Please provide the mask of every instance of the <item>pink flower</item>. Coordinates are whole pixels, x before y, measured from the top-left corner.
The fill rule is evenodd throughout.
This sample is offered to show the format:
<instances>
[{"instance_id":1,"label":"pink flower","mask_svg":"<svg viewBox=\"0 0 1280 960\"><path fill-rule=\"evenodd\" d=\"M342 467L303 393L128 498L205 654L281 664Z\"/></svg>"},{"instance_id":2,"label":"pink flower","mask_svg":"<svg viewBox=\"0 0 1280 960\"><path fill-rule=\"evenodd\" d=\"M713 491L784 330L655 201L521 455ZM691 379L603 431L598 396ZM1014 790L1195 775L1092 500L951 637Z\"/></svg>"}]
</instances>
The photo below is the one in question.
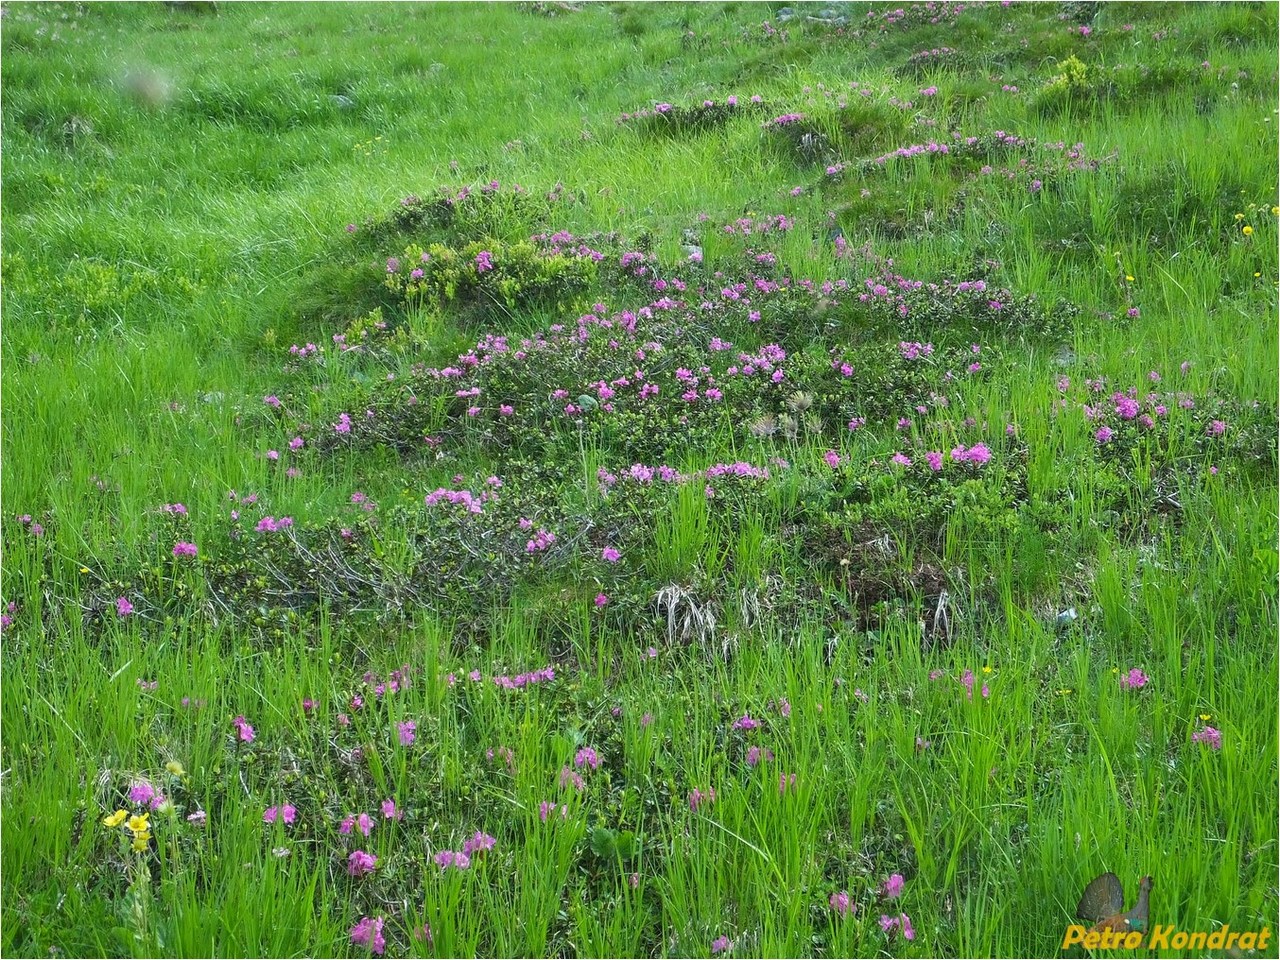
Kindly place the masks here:
<instances>
[{"instance_id":1,"label":"pink flower","mask_svg":"<svg viewBox=\"0 0 1280 960\"><path fill-rule=\"evenodd\" d=\"M905 939L909 941L914 940L915 934L908 915L904 913L896 916L884 915L879 919L882 930L887 934L892 933L894 929L899 929Z\"/></svg>"},{"instance_id":2,"label":"pink flower","mask_svg":"<svg viewBox=\"0 0 1280 960\"><path fill-rule=\"evenodd\" d=\"M1211 726L1206 725L1203 729L1192 734L1191 741L1194 743L1207 744L1212 750L1220 750L1222 745L1222 736L1219 730Z\"/></svg>"},{"instance_id":3,"label":"pink flower","mask_svg":"<svg viewBox=\"0 0 1280 960\"><path fill-rule=\"evenodd\" d=\"M618 562L621 558L621 552L610 546L604 548L602 552L602 559L607 562L614 564Z\"/></svg>"},{"instance_id":4,"label":"pink flower","mask_svg":"<svg viewBox=\"0 0 1280 960\"><path fill-rule=\"evenodd\" d=\"M461 855L470 858L477 854L482 854L492 849L496 843L496 838L478 830L470 839L464 841Z\"/></svg>"},{"instance_id":5,"label":"pink flower","mask_svg":"<svg viewBox=\"0 0 1280 960\"><path fill-rule=\"evenodd\" d=\"M416 722L412 720L408 720L398 724L398 733L400 745L406 747L412 745L416 737Z\"/></svg>"},{"instance_id":6,"label":"pink flower","mask_svg":"<svg viewBox=\"0 0 1280 960\"><path fill-rule=\"evenodd\" d=\"M279 807L274 806L267 808L264 812L262 819L264 823L270 824L274 824L278 819L283 821L286 825L291 825L296 821L297 811L295 807L287 803Z\"/></svg>"},{"instance_id":7,"label":"pink flower","mask_svg":"<svg viewBox=\"0 0 1280 960\"><path fill-rule=\"evenodd\" d=\"M609 597L603 593L599 593L596 597L594 602L597 607L604 607L609 601Z\"/></svg>"},{"instance_id":8,"label":"pink flower","mask_svg":"<svg viewBox=\"0 0 1280 960\"><path fill-rule=\"evenodd\" d=\"M1220 436L1226 431L1227 427L1226 422L1219 420L1213 420L1207 429L1210 436Z\"/></svg>"},{"instance_id":9,"label":"pink flower","mask_svg":"<svg viewBox=\"0 0 1280 960\"><path fill-rule=\"evenodd\" d=\"M713 955L722 953L731 950L733 946L733 942L726 936L722 935L714 940L711 945L711 952Z\"/></svg>"},{"instance_id":10,"label":"pink flower","mask_svg":"<svg viewBox=\"0 0 1280 960\"><path fill-rule=\"evenodd\" d=\"M184 556L188 556L193 557L197 556L197 548L195 544L183 541L179 541L174 546L172 550L172 555L176 558Z\"/></svg>"},{"instance_id":11,"label":"pink flower","mask_svg":"<svg viewBox=\"0 0 1280 960\"><path fill-rule=\"evenodd\" d=\"M151 784L145 781L138 781L132 784L128 792L128 797L131 802L138 805L148 805L157 796L157 792Z\"/></svg>"},{"instance_id":12,"label":"pink flower","mask_svg":"<svg viewBox=\"0 0 1280 960\"><path fill-rule=\"evenodd\" d=\"M910 467L912 464L912 460L901 452L896 452L891 459L891 462L902 467Z\"/></svg>"},{"instance_id":13,"label":"pink flower","mask_svg":"<svg viewBox=\"0 0 1280 960\"><path fill-rule=\"evenodd\" d=\"M856 905L852 904L848 893L844 891L831 894L829 899L830 909L843 918L852 912L856 912Z\"/></svg>"},{"instance_id":14,"label":"pink flower","mask_svg":"<svg viewBox=\"0 0 1280 960\"><path fill-rule=\"evenodd\" d=\"M403 812L397 809L394 800L388 799L381 803L381 811L385 819L393 819L398 820L403 819Z\"/></svg>"},{"instance_id":15,"label":"pink flower","mask_svg":"<svg viewBox=\"0 0 1280 960\"><path fill-rule=\"evenodd\" d=\"M705 793L696 788L691 791L688 800L689 806L691 811L696 812L701 805L714 802L716 798L716 794L714 788L709 788Z\"/></svg>"},{"instance_id":16,"label":"pink flower","mask_svg":"<svg viewBox=\"0 0 1280 960\"><path fill-rule=\"evenodd\" d=\"M240 740L247 743L253 742L255 738L255 733L254 729L245 719L243 715L235 717L233 722L237 728L237 735Z\"/></svg>"},{"instance_id":17,"label":"pink flower","mask_svg":"<svg viewBox=\"0 0 1280 960\"><path fill-rule=\"evenodd\" d=\"M197 810L186 817L187 821L198 827L202 826L206 823L207 816L206 812L202 810Z\"/></svg>"},{"instance_id":18,"label":"pink flower","mask_svg":"<svg viewBox=\"0 0 1280 960\"><path fill-rule=\"evenodd\" d=\"M838 468L841 462L841 457L835 450L828 450L823 457L824 460L831 469L835 469Z\"/></svg>"},{"instance_id":19,"label":"pink flower","mask_svg":"<svg viewBox=\"0 0 1280 960\"><path fill-rule=\"evenodd\" d=\"M360 877L373 871L377 864L377 857L362 850L354 850L348 858L347 871L351 877Z\"/></svg>"},{"instance_id":20,"label":"pink flower","mask_svg":"<svg viewBox=\"0 0 1280 960\"><path fill-rule=\"evenodd\" d=\"M894 872L882 885L881 890L882 896L887 899L894 899L898 897L902 894L905 883L903 876Z\"/></svg>"},{"instance_id":21,"label":"pink flower","mask_svg":"<svg viewBox=\"0 0 1280 960\"><path fill-rule=\"evenodd\" d=\"M134 606L126 597L122 596L116 600L116 608L118 617L123 618L131 615L134 611Z\"/></svg>"},{"instance_id":22,"label":"pink flower","mask_svg":"<svg viewBox=\"0 0 1280 960\"><path fill-rule=\"evenodd\" d=\"M1149 678L1140 668L1132 668L1127 674L1121 677L1121 686L1131 690L1143 688L1147 683Z\"/></svg>"},{"instance_id":23,"label":"pink flower","mask_svg":"<svg viewBox=\"0 0 1280 960\"><path fill-rule=\"evenodd\" d=\"M384 921L381 916L375 919L365 916L350 931L350 940L352 945L365 947L375 954L380 956L384 953L386 945L382 932Z\"/></svg>"},{"instance_id":24,"label":"pink flower","mask_svg":"<svg viewBox=\"0 0 1280 960\"><path fill-rule=\"evenodd\" d=\"M1110 441L1114 435L1113 431L1104 424L1095 433L1095 440L1100 444L1104 444Z\"/></svg>"},{"instance_id":25,"label":"pink flower","mask_svg":"<svg viewBox=\"0 0 1280 960\"><path fill-rule=\"evenodd\" d=\"M590 747L584 747L575 754L575 765L579 768L589 765L593 770L598 768L600 764L599 758L595 750Z\"/></svg>"}]
</instances>

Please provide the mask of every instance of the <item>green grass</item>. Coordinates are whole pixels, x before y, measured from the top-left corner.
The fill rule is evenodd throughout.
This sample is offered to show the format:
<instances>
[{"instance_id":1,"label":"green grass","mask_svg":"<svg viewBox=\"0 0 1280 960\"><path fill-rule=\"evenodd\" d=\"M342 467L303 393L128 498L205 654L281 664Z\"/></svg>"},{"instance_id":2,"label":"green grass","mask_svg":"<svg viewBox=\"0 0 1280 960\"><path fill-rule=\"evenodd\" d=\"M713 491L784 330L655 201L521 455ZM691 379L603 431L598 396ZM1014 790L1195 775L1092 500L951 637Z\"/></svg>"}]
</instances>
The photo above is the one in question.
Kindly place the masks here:
<instances>
[{"instance_id":1,"label":"green grass","mask_svg":"<svg viewBox=\"0 0 1280 960\"><path fill-rule=\"evenodd\" d=\"M387 956L708 955L723 936L732 956L1054 956L1085 884L1100 872L1155 877L1150 922L1195 929L1276 927L1277 903L1276 130L1275 4L995 4L895 24L857 4L847 28L774 17L780 5L221 5L215 12L158 5L6 3L3 30L3 450L3 721L0 947L6 955L366 955L349 934L362 917L384 917ZM856 297L885 272L926 283L983 279L991 296L917 293L906 318ZM166 794L143 853L103 822L141 779ZM768 104L682 126L616 121L662 102L696 112L731 95ZM439 379L487 334L548 341ZM431 292L408 294L384 262L433 245ZM663 295L689 304L572 339L581 315L636 311ZM599 263L547 256L527 240L563 230L605 255ZM727 372L772 343L786 350L781 384ZM480 831L496 841L463 872L434 861ZM982 442L991 462L927 468L924 455ZM477 513L423 498L440 487L498 494ZM472 189L450 217L401 200ZM1133 388L1152 427L1119 416L1112 393ZM687 405L678 367L724 394ZM758 291L754 278L814 280L816 291ZM491 681L552 666L555 677L514 690ZM880 916L907 913L916 939L882 931ZM354 848L379 858L370 876L347 875ZM368 838L338 827L363 810L377 821ZM947 46L949 63L904 66L915 53ZM372 687L405 666L407 686L383 697ZM264 824L264 809L288 803L298 822ZM745 461L768 477L701 472ZM873 159L930 140L950 150ZM643 278L619 268L629 251L645 253ZM633 463L684 475L638 482ZM1221 731L1220 750L1190 740L1206 725ZM936 352L904 360L900 341L936 345ZM295 521L280 533L254 532L266 515ZM1099 443L1086 403L1117 433ZM893 873L906 878L901 900L879 893ZM598 385L626 377L609 412ZM804 113L803 125L762 128L783 113ZM635 368L662 392L641 403ZM1132 667L1150 677L1142 690L1120 686ZM992 143L998 129L1028 141L1009 150ZM177 540L198 544L196 560L171 555ZM828 905L840 891L857 907L845 917ZM750 306L720 295L741 280Z\"/></svg>"}]
</instances>

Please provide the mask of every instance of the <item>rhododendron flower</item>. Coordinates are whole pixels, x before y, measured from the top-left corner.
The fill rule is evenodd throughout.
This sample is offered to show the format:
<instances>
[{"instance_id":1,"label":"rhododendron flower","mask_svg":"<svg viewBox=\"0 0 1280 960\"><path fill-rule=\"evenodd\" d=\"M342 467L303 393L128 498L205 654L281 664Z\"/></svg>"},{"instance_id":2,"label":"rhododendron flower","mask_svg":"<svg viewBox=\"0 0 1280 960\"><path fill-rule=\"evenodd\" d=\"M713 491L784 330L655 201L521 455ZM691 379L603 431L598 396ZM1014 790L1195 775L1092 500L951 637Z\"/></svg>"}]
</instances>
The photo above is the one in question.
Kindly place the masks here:
<instances>
[{"instance_id":1,"label":"rhododendron flower","mask_svg":"<svg viewBox=\"0 0 1280 960\"><path fill-rule=\"evenodd\" d=\"M364 946L374 954L381 956L385 952L386 942L382 932L384 924L384 919L380 916L375 919L365 916L350 931L350 940L353 946Z\"/></svg>"},{"instance_id":2,"label":"rhododendron flower","mask_svg":"<svg viewBox=\"0 0 1280 960\"><path fill-rule=\"evenodd\" d=\"M360 877L373 871L377 864L377 857L362 850L354 850L348 858L347 871L351 877Z\"/></svg>"},{"instance_id":3,"label":"rhododendron flower","mask_svg":"<svg viewBox=\"0 0 1280 960\"><path fill-rule=\"evenodd\" d=\"M893 899L898 897L902 894L905 883L903 876L895 872L881 885L881 895L887 899Z\"/></svg>"},{"instance_id":4,"label":"rhododendron flower","mask_svg":"<svg viewBox=\"0 0 1280 960\"><path fill-rule=\"evenodd\" d=\"M255 738L255 733L254 729L245 719L243 715L235 717L233 722L237 728L237 735L240 740L247 743L252 742Z\"/></svg>"},{"instance_id":5,"label":"rhododendron flower","mask_svg":"<svg viewBox=\"0 0 1280 960\"><path fill-rule=\"evenodd\" d=\"M287 803L278 807L274 806L267 808L264 812L262 819L264 823L273 824L279 819L288 825L292 825L296 821L297 812L295 807Z\"/></svg>"},{"instance_id":6,"label":"rhododendron flower","mask_svg":"<svg viewBox=\"0 0 1280 960\"><path fill-rule=\"evenodd\" d=\"M1147 675L1139 668L1133 668L1126 675L1121 676L1121 685L1128 689L1141 689L1146 685L1149 679Z\"/></svg>"},{"instance_id":7,"label":"rhododendron flower","mask_svg":"<svg viewBox=\"0 0 1280 960\"><path fill-rule=\"evenodd\" d=\"M1222 736L1219 730L1211 726L1206 725L1203 729L1192 734L1191 739L1193 743L1205 744L1214 750L1220 750L1222 745Z\"/></svg>"},{"instance_id":8,"label":"rhododendron flower","mask_svg":"<svg viewBox=\"0 0 1280 960\"><path fill-rule=\"evenodd\" d=\"M400 745L406 747L412 745L416 737L416 722L411 720L398 723L398 734Z\"/></svg>"}]
</instances>

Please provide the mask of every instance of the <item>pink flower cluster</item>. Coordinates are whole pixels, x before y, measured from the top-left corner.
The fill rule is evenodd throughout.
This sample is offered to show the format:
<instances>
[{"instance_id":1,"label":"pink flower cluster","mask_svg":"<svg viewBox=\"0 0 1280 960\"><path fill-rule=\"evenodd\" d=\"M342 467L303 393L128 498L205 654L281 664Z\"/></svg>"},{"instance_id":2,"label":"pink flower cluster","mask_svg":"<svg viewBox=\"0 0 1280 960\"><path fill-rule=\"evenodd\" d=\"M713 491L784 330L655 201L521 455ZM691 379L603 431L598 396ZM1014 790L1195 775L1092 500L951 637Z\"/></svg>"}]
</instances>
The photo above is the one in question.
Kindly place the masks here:
<instances>
[{"instance_id":1,"label":"pink flower cluster","mask_svg":"<svg viewBox=\"0 0 1280 960\"><path fill-rule=\"evenodd\" d=\"M438 852L433 859L444 871L451 867L460 870L464 870L469 868L473 859L482 855L493 848L496 843L495 838L478 830L472 837L464 841L462 850L458 851L444 850Z\"/></svg>"},{"instance_id":2,"label":"pink flower cluster","mask_svg":"<svg viewBox=\"0 0 1280 960\"><path fill-rule=\"evenodd\" d=\"M361 946L380 956L385 952L386 942L382 932L384 924L383 917L372 918L365 916L350 930L350 941L353 946Z\"/></svg>"},{"instance_id":3,"label":"pink flower cluster","mask_svg":"<svg viewBox=\"0 0 1280 960\"><path fill-rule=\"evenodd\" d=\"M1122 676L1120 682L1122 687L1132 690L1141 689L1147 685L1149 678L1140 668L1132 668L1128 673Z\"/></svg>"},{"instance_id":4,"label":"pink flower cluster","mask_svg":"<svg viewBox=\"0 0 1280 960\"><path fill-rule=\"evenodd\" d=\"M453 490L441 487L425 496L424 504L429 507L434 506L442 502L464 506L469 513L476 514L482 513L484 503L497 497L488 491L484 491L477 496L468 490Z\"/></svg>"},{"instance_id":5,"label":"pink flower cluster","mask_svg":"<svg viewBox=\"0 0 1280 960\"><path fill-rule=\"evenodd\" d=\"M262 821L267 824L272 824L276 823L278 819L287 825L291 825L295 823L297 816L297 810L293 805L286 803L281 806L273 806L266 809L263 814Z\"/></svg>"},{"instance_id":6,"label":"pink flower cluster","mask_svg":"<svg viewBox=\"0 0 1280 960\"><path fill-rule=\"evenodd\" d=\"M526 548L526 552L530 554L547 550L556 540L555 534L540 527L531 539L527 541Z\"/></svg>"},{"instance_id":7,"label":"pink flower cluster","mask_svg":"<svg viewBox=\"0 0 1280 960\"><path fill-rule=\"evenodd\" d=\"M497 675L492 678L494 684L503 689L520 689L524 687L555 680L555 667L548 667L526 673L522 673L512 677L505 675Z\"/></svg>"}]
</instances>

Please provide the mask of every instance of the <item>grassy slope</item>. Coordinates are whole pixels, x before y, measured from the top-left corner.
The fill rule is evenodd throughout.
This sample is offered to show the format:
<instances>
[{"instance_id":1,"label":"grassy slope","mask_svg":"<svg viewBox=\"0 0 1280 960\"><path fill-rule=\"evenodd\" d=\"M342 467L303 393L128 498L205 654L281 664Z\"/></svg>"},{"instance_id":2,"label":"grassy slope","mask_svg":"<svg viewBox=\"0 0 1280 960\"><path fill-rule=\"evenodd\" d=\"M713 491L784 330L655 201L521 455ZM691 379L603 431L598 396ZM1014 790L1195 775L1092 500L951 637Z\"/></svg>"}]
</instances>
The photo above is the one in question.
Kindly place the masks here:
<instances>
[{"instance_id":1,"label":"grassy slope","mask_svg":"<svg viewBox=\"0 0 1280 960\"><path fill-rule=\"evenodd\" d=\"M1150 369L1194 394L1274 404L1274 6L1103 8L1085 40L1046 7L980 11L948 24L841 39L793 25L786 43L760 29L764 7L604 8L548 19L505 6L227 7L214 17L150 7L8 6L4 27L4 599L18 604L4 659L5 952L327 953L347 948L347 929L363 914L384 915L397 954L425 903L442 952L704 953L722 933L743 953L1051 954L1083 883L1101 869L1157 876L1153 916L1182 925L1253 925L1276 917L1274 485L1221 451L1219 482L1189 440L1180 449L1179 522L1150 518L1151 482L1140 463L1074 473L1094 445L1084 428L1049 424L1057 375L1142 386ZM595 616L582 586L562 611L564 576L531 577L477 639L438 616L297 618L275 632L185 618L180 595L119 625L95 610L108 569L158 567L150 580L175 591L159 503L185 502L202 552L225 540L226 490L259 490L275 514L323 524L358 487L385 505L415 502L456 473L506 473L502 455L466 443L444 464L402 463L390 453L313 456L293 483L260 455L288 438L259 412L261 395L292 390L305 420L326 423L366 388L323 373L281 374L285 346L335 333L296 306L342 299L327 268L353 258L343 227L384 213L407 193L492 179L576 194L550 221L509 227L650 234L671 259L700 212L721 224L749 212L793 215L801 226L774 248L798 277L866 276L831 256L823 215L834 208L853 247L870 238L906 277L966 275L977 251L1000 263L992 281L1083 308L1066 368L1059 339L1010 340L992 377L963 397L965 411L1017 423L1035 458L1035 484L1073 497L1065 524L1008 536L951 519L941 560L970 571L954 589L976 600L949 649L922 651L912 598L870 636L810 607L748 631L731 661L661 642L659 621L641 615L661 578L643 574L635 587L586 557L567 569L639 596L610 619ZM700 136L654 137L614 126L615 115L653 104L762 93L779 109L834 117L817 92L856 83L918 102L886 149L930 136L904 123L918 113L946 129L1086 143L1090 157L1117 156L1093 174L1062 178L1050 197L991 186L929 231L883 229L956 204L942 163L905 161L869 183L822 184L822 165L800 164L745 118ZM99 818L133 776L158 774L171 757L192 774L174 795L212 812L203 839L181 822L160 829L149 920L128 912L124 861ZM1043 86L1071 52L1092 64L1211 65L1208 77L1058 114L1044 108ZM367 668L383 673L406 662L422 673L393 709L420 724L412 759L386 745L386 725L331 744L326 734ZM333 819L389 794L411 813L369 840L383 867L359 884L345 875ZM560 834L542 830L535 813L580 745L595 744L607 761ZM718 515L723 543L756 524L772 546L760 568L791 583L815 575L758 504L741 517ZM555 657L563 677L548 691L451 693L444 674L522 672ZM480 828L500 838L492 860L451 887L424 857ZM863 463L897 449L891 422L864 439L829 436L781 453L815 474L829 445ZM881 935L873 887L891 871L905 873L915 946ZM642 830L645 853L622 872L587 853L582 833L600 825ZM741 762L748 741L727 724L782 697L792 704L756 741L779 754L763 774ZM962 74L890 75L909 54L946 44L976 58ZM675 451L692 466L771 455L722 430L714 448ZM288 795L304 812L296 838L264 838L260 810ZM173 98L155 110L127 95L129 69L167 75ZM555 462L569 480L511 495L555 496L585 511L578 463ZM966 703L955 676L990 665L991 700ZM861 905L857 921L832 925L825 898L846 888ZM1202 713L1224 732L1219 754L1186 744ZM1112 671L1141 665L1154 679L1142 694L1122 694ZM707 265L730 269L740 248L706 231ZM341 749L379 742L386 760L355 773ZM259 727L254 751L231 744L229 718L243 712ZM654 566L663 548L639 530L624 562ZM1120 485L1128 527L1105 514L1099 479ZM1085 615L1076 629L1055 634L1045 617L1072 603ZM422 354L441 364L476 338L472 328ZM714 785L720 798L700 816L688 813L687 792ZM483 758L501 744L519 758L510 778ZM51 530L38 544L12 520L32 513ZM1096 320L1133 299L1142 317L1129 323ZM508 895L520 897L522 924L496 924ZM778 796L776 775L798 772L801 795ZM604 443L589 456L616 470L629 464ZM531 332L547 319L515 317L500 332ZM711 560L687 567L714 588ZM322 702L317 718L303 718L302 696ZM209 700L198 713L179 707L182 695Z\"/></svg>"}]
</instances>

